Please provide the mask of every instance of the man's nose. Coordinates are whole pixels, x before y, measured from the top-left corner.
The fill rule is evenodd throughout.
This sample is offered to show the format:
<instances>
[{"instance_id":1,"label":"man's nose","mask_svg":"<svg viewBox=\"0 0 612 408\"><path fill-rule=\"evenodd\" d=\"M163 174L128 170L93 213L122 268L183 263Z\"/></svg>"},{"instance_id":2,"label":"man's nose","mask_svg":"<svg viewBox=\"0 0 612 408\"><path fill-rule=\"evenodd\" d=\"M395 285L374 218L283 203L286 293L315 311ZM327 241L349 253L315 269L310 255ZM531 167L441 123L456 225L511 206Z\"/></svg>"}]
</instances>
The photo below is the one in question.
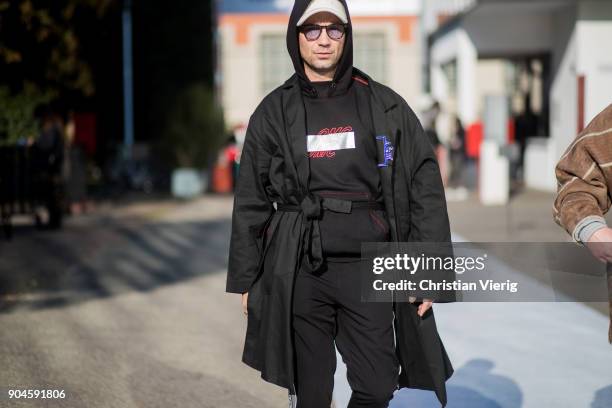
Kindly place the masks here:
<instances>
[{"instance_id":1,"label":"man's nose","mask_svg":"<svg viewBox=\"0 0 612 408\"><path fill-rule=\"evenodd\" d=\"M328 46L330 45L332 41L329 37L326 29L323 29L318 40L318 44L324 46Z\"/></svg>"}]
</instances>

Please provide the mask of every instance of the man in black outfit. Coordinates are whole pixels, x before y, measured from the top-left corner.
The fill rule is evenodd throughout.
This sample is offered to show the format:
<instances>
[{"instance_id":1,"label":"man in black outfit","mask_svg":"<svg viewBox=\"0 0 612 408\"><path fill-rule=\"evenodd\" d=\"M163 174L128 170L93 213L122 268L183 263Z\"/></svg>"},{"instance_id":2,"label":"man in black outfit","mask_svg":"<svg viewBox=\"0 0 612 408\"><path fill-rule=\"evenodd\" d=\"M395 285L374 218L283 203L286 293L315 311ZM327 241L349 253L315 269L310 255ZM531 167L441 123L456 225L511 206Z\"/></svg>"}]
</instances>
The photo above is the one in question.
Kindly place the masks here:
<instances>
[{"instance_id":1,"label":"man in black outfit","mask_svg":"<svg viewBox=\"0 0 612 408\"><path fill-rule=\"evenodd\" d=\"M386 408L398 385L435 390L443 406L447 403L444 384L453 370L436 330L431 301L425 298L415 303L361 302L361 242L410 241L450 242L450 233L443 189L435 156L419 122L403 99L352 66L352 28L345 0L297 0L290 18L286 42L297 74L266 97L249 120L234 203L227 285L227 292L242 293L243 308L249 319L243 361L262 372L263 379L288 388L291 397L297 394L297 408L328 408L331 402L336 361L334 342L347 366L347 377L353 392L348 408Z\"/></svg>"}]
</instances>

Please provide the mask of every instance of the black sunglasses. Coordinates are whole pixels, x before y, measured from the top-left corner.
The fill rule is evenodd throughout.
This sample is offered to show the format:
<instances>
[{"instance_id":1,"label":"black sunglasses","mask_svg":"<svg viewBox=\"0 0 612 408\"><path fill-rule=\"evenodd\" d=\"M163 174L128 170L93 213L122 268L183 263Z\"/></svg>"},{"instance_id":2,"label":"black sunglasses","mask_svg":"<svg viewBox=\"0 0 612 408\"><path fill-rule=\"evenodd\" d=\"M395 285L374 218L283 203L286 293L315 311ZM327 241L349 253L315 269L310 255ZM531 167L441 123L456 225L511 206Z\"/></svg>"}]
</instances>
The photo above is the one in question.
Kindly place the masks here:
<instances>
[{"instance_id":1,"label":"black sunglasses","mask_svg":"<svg viewBox=\"0 0 612 408\"><path fill-rule=\"evenodd\" d=\"M312 41L317 40L320 36L324 28L326 31L328 36L333 40L340 40L344 35L349 24L330 24L326 26L317 25L313 24L305 25L299 27L299 31L303 33L308 41Z\"/></svg>"}]
</instances>

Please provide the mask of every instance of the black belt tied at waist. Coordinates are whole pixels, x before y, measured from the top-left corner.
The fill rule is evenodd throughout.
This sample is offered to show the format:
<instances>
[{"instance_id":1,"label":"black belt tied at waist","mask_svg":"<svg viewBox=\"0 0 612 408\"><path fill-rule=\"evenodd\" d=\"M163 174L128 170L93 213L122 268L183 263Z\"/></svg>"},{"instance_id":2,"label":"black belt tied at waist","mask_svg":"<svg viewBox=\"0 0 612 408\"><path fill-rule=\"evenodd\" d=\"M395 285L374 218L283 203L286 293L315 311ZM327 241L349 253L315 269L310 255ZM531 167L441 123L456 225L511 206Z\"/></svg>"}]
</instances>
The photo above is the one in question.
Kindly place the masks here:
<instances>
[{"instance_id":1,"label":"black belt tied at waist","mask_svg":"<svg viewBox=\"0 0 612 408\"><path fill-rule=\"evenodd\" d=\"M306 196L299 205L277 203L277 211L287 211L302 212L304 217L303 221L305 225L302 236L303 248L303 253L305 257L304 267L310 272L315 272L320 269L323 264L323 255L320 228L318 222L321 217L323 209L341 213L350 213L354 210L374 209L375 210L384 210L385 208L382 203L374 201L355 201L326 197L322 197L311 193Z\"/></svg>"}]
</instances>

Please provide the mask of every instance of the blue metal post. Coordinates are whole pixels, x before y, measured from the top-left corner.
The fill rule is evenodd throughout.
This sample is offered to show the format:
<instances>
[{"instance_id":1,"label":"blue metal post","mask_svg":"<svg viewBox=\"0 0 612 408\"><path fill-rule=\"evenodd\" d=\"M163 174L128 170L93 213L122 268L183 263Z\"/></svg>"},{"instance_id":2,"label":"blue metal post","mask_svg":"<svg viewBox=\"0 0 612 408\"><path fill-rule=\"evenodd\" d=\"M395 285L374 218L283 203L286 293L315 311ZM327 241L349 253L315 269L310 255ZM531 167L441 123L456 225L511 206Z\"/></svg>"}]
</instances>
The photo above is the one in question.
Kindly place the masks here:
<instances>
[{"instance_id":1,"label":"blue metal post","mask_svg":"<svg viewBox=\"0 0 612 408\"><path fill-rule=\"evenodd\" d=\"M134 140L134 120L133 97L133 75L132 52L132 17L131 12L132 4L132 0L125 0L122 15L123 49L123 88L124 110L124 141L123 150L124 158L128 160L132 158L132 148Z\"/></svg>"}]
</instances>

